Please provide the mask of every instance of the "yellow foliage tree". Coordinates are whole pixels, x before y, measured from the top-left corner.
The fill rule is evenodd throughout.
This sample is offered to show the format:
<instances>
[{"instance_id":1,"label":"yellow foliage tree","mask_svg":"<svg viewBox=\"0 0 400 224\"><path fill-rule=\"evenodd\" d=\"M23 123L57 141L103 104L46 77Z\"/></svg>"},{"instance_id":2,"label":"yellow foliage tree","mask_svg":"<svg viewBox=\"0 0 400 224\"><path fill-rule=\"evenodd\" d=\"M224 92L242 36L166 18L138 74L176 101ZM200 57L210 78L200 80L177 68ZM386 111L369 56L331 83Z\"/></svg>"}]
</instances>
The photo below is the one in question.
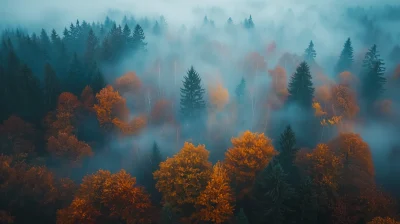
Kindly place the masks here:
<instances>
[{"instance_id":1,"label":"yellow foliage tree","mask_svg":"<svg viewBox=\"0 0 400 224\"><path fill-rule=\"evenodd\" d=\"M87 223L89 224L102 223L118 223L123 220L126 223L151 223L148 214L148 210L151 206L149 195L145 192L143 188L136 186L136 178L130 176L126 171L122 170L118 173L112 174L108 171L100 170L96 173L85 177L72 202L68 207L57 212L57 224L64 224Z\"/></svg>"},{"instance_id":2,"label":"yellow foliage tree","mask_svg":"<svg viewBox=\"0 0 400 224\"><path fill-rule=\"evenodd\" d=\"M215 84L217 85L213 85L210 87L209 96L211 104L215 106L217 109L218 110L222 110L228 102L229 100L229 93L227 89L220 83Z\"/></svg>"},{"instance_id":3,"label":"yellow foliage tree","mask_svg":"<svg viewBox=\"0 0 400 224\"><path fill-rule=\"evenodd\" d=\"M253 133L249 131L245 131L242 135L236 138L232 138L231 140L233 147L228 150L225 154L225 166L229 174L231 174L232 180L236 185L238 187L242 185L244 189L250 187L253 182L254 182L256 174L268 165L273 156L277 154L277 153L272 144L272 141L263 134L265 133Z\"/></svg>"},{"instance_id":4,"label":"yellow foliage tree","mask_svg":"<svg viewBox=\"0 0 400 224\"><path fill-rule=\"evenodd\" d=\"M320 102L314 101L312 104L313 109L314 107L315 112L315 116L320 117L326 115L327 113L322 109L320 104L318 103Z\"/></svg>"},{"instance_id":5,"label":"yellow foliage tree","mask_svg":"<svg viewBox=\"0 0 400 224\"><path fill-rule=\"evenodd\" d=\"M233 216L234 202L234 198L231 191L229 178L227 172L219 161L213 168L213 172L205 190L201 193L195 205L197 209L197 213L195 214L195 218L201 221L210 221L218 224L223 223L227 221Z\"/></svg>"},{"instance_id":6,"label":"yellow foliage tree","mask_svg":"<svg viewBox=\"0 0 400 224\"><path fill-rule=\"evenodd\" d=\"M203 191L210 176L212 165L208 160L209 154L204 145L195 146L191 143L185 142L183 148L177 154L163 162L160 163L160 169L153 173L154 178L157 182L156 187L163 195L163 199L175 207L190 204L194 205L201 191Z\"/></svg>"},{"instance_id":7,"label":"yellow foliage tree","mask_svg":"<svg viewBox=\"0 0 400 224\"><path fill-rule=\"evenodd\" d=\"M344 85L337 85L332 88L332 103L334 107L336 112L337 112L341 115L347 118L352 118L358 113L359 109L355 96L354 92L348 87Z\"/></svg>"}]
</instances>

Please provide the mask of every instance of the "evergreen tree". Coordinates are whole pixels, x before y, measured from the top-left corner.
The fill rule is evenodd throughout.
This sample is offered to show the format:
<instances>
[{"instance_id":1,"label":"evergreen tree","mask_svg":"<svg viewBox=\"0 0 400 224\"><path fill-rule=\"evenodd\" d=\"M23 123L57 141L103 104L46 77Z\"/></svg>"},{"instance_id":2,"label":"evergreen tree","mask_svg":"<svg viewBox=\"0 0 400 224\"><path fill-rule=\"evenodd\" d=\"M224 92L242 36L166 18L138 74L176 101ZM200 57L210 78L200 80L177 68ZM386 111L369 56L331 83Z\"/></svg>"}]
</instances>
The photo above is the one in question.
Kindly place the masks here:
<instances>
[{"instance_id":1,"label":"evergreen tree","mask_svg":"<svg viewBox=\"0 0 400 224\"><path fill-rule=\"evenodd\" d=\"M304 108L309 109L312 107L312 103L314 92L313 84L311 79L312 79L309 68L308 64L306 62L302 62L297 68L289 83L288 90L289 95L288 98L288 102L291 103L295 103Z\"/></svg>"},{"instance_id":2,"label":"evergreen tree","mask_svg":"<svg viewBox=\"0 0 400 224\"><path fill-rule=\"evenodd\" d=\"M112 46L110 42L109 37L105 37L102 43L101 54L101 59L106 62L111 62L114 57L113 55Z\"/></svg>"},{"instance_id":3,"label":"evergreen tree","mask_svg":"<svg viewBox=\"0 0 400 224\"><path fill-rule=\"evenodd\" d=\"M179 224L179 216L175 210L170 203L169 204L168 202L164 204L162 209L161 212L161 224Z\"/></svg>"},{"instance_id":4,"label":"evergreen tree","mask_svg":"<svg viewBox=\"0 0 400 224\"><path fill-rule=\"evenodd\" d=\"M107 85L106 84L104 77L102 73L97 66L97 65L95 62L94 64L89 74L90 74L89 79L90 77L90 86L92 87L94 95L95 94L96 94Z\"/></svg>"},{"instance_id":5,"label":"evergreen tree","mask_svg":"<svg viewBox=\"0 0 400 224\"><path fill-rule=\"evenodd\" d=\"M305 49L304 56L305 61L310 64L310 63L314 62L315 59L317 54L316 55L316 50L315 52L313 41L310 41L308 48Z\"/></svg>"},{"instance_id":6,"label":"evergreen tree","mask_svg":"<svg viewBox=\"0 0 400 224\"><path fill-rule=\"evenodd\" d=\"M364 74L361 77L361 95L368 107L371 107L375 101L379 99L381 95L384 91L384 84L386 83L386 79L384 76L385 69L383 60L379 58L379 55L376 49L376 45L374 45L367 53L363 62L363 70Z\"/></svg>"},{"instance_id":7,"label":"evergreen tree","mask_svg":"<svg viewBox=\"0 0 400 224\"><path fill-rule=\"evenodd\" d=\"M276 158L279 162L282 167L283 171L288 175L288 182L293 186L295 186L300 183L300 176L298 172L297 168L295 164L296 154L298 149L295 147L296 143L296 139L295 134L291 128L289 124L280 136L279 143L279 153Z\"/></svg>"},{"instance_id":8,"label":"evergreen tree","mask_svg":"<svg viewBox=\"0 0 400 224\"><path fill-rule=\"evenodd\" d=\"M156 21L154 26L153 29L153 34L156 36L160 36L161 34L161 29L157 21Z\"/></svg>"},{"instance_id":9,"label":"evergreen tree","mask_svg":"<svg viewBox=\"0 0 400 224\"><path fill-rule=\"evenodd\" d=\"M59 81L57 77L55 72L49 63L46 63L45 65L44 72L45 70L44 77L44 104L46 111L54 110L57 104L57 100L60 93L60 88Z\"/></svg>"},{"instance_id":10,"label":"evergreen tree","mask_svg":"<svg viewBox=\"0 0 400 224\"><path fill-rule=\"evenodd\" d=\"M250 29L254 28L254 23L251 15L250 15L248 20L247 21L247 28Z\"/></svg>"},{"instance_id":11,"label":"evergreen tree","mask_svg":"<svg viewBox=\"0 0 400 224\"><path fill-rule=\"evenodd\" d=\"M140 25L138 24L137 24L134 30L133 37L133 45L135 50L139 50L141 51L145 50L147 43L145 41L145 37L144 32Z\"/></svg>"},{"instance_id":12,"label":"evergreen tree","mask_svg":"<svg viewBox=\"0 0 400 224\"><path fill-rule=\"evenodd\" d=\"M296 201L298 209L298 213L296 216L296 223L303 224L315 224L319 223L318 220L318 201L317 194L315 190L315 186L313 185L312 181L309 177L307 177L302 180L302 183L298 189L296 195L297 195L297 199Z\"/></svg>"},{"instance_id":13,"label":"evergreen tree","mask_svg":"<svg viewBox=\"0 0 400 224\"><path fill-rule=\"evenodd\" d=\"M235 224L249 224L248 218L247 217L245 213L244 212L243 208L240 208L240 210L236 217L236 219Z\"/></svg>"},{"instance_id":14,"label":"evergreen tree","mask_svg":"<svg viewBox=\"0 0 400 224\"><path fill-rule=\"evenodd\" d=\"M227 21L227 24L232 25L233 23L233 21L231 17L229 17Z\"/></svg>"},{"instance_id":15,"label":"evergreen tree","mask_svg":"<svg viewBox=\"0 0 400 224\"><path fill-rule=\"evenodd\" d=\"M242 78L240 84L236 86L235 93L237 98L239 102L242 102L243 98L245 94L246 82L244 78Z\"/></svg>"},{"instance_id":16,"label":"evergreen tree","mask_svg":"<svg viewBox=\"0 0 400 224\"><path fill-rule=\"evenodd\" d=\"M124 41L125 47L127 50L132 48L132 32L128 25L126 23L125 25L122 32L123 37Z\"/></svg>"},{"instance_id":17,"label":"evergreen tree","mask_svg":"<svg viewBox=\"0 0 400 224\"><path fill-rule=\"evenodd\" d=\"M283 172L282 168L278 162L274 161L269 164L257 177L253 189L253 197L255 208L255 223L265 223L266 219L269 223L274 224L278 224L289 223L290 216L293 212L288 205L289 205L291 200L295 193L293 188L286 181L286 174Z\"/></svg>"},{"instance_id":18,"label":"evergreen tree","mask_svg":"<svg viewBox=\"0 0 400 224\"><path fill-rule=\"evenodd\" d=\"M79 96L83 89L86 85L85 80L86 82L85 72L84 74L83 66L78 57L76 53L75 52L71 63L69 68L67 80L67 91L72 93L77 96Z\"/></svg>"},{"instance_id":19,"label":"evergreen tree","mask_svg":"<svg viewBox=\"0 0 400 224\"><path fill-rule=\"evenodd\" d=\"M206 15L203 20L203 26L207 26L209 23L208 17Z\"/></svg>"},{"instance_id":20,"label":"evergreen tree","mask_svg":"<svg viewBox=\"0 0 400 224\"><path fill-rule=\"evenodd\" d=\"M203 98L205 91L201 85L201 79L199 75L192 66L187 72L187 76L184 77L183 88L180 89L181 93L180 108L182 115L186 118L194 118L198 116L205 108L205 102Z\"/></svg>"},{"instance_id":21,"label":"evergreen tree","mask_svg":"<svg viewBox=\"0 0 400 224\"><path fill-rule=\"evenodd\" d=\"M90 66L94 62L97 48L98 40L94 33L95 32L91 29L90 29L86 43L85 56L84 56L86 64Z\"/></svg>"},{"instance_id":22,"label":"evergreen tree","mask_svg":"<svg viewBox=\"0 0 400 224\"><path fill-rule=\"evenodd\" d=\"M40 39L40 46L42 51L45 56L46 59L50 59L51 55L50 56L51 44L50 39L47 33L44 29L41 30Z\"/></svg>"},{"instance_id":23,"label":"evergreen tree","mask_svg":"<svg viewBox=\"0 0 400 224\"><path fill-rule=\"evenodd\" d=\"M353 55L353 49L350 38L348 38L344 45L343 49L341 53L338 61L335 68L335 72L337 75L342 72L345 71L350 71L352 68L353 60L354 62Z\"/></svg>"}]
</instances>

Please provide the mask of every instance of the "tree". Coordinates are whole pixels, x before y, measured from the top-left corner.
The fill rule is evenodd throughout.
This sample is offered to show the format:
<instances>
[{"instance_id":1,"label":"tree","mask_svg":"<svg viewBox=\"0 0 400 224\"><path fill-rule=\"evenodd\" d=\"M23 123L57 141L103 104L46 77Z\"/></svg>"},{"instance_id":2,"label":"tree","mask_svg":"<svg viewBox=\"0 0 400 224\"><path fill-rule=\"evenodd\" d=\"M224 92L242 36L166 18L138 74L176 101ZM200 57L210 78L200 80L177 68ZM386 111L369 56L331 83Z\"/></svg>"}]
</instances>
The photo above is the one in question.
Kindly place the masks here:
<instances>
[{"instance_id":1,"label":"tree","mask_svg":"<svg viewBox=\"0 0 400 224\"><path fill-rule=\"evenodd\" d=\"M318 196L311 178L307 175L302 181L298 189L296 189L296 198L295 202L298 203L296 206L298 208L296 217L297 223L311 224L315 224L319 223L318 220L318 212L319 208L318 203Z\"/></svg>"},{"instance_id":2,"label":"tree","mask_svg":"<svg viewBox=\"0 0 400 224\"><path fill-rule=\"evenodd\" d=\"M313 41L310 41L308 48L305 49L304 56L305 61L310 64L311 63L313 63L317 54L316 55L316 50L315 52Z\"/></svg>"},{"instance_id":3,"label":"tree","mask_svg":"<svg viewBox=\"0 0 400 224\"><path fill-rule=\"evenodd\" d=\"M136 186L136 178L130 176L126 171L122 170L112 175L109 171L100 170L94 174L85 176L71 204L66 208L62 209L57 212L57 224L89 223L110 223L114 222L135 223L151 223L148 212L151 207L149 196L142 187Z\"/></svg>"},{"instance_id":4,"label":"tree","mask_svg":"<svg viewBox=\"0 0 400 224\"><path fill-rule=\"evenodd\" d=\"M45 72L44 77L44 91L43 89L44 95L44 102L46 109L46 111L52 110L56 107L57 103L57 100L60 93L60 86L59 81L55 72L49 63L46 63L44 68Z\"/></svg>"},{"instance_id":5,"label":"tree","mask_svg":"<svg viewBox=\"0 0 400 224\"><path fill-rule=\"evenodd\" d=\"M161 29L158 23L158 21L156 21L154 26L153 29L153 34L156 36L160 36L161 34Z\"/></svg>"},{"instance_id":6,"label":"tree","mask_svg":"<svg viewBox=\"0 0 400 224\"><path fill-rule=\"evenodd\" d=\"M85 56L84 54L85 61L88 65L92 65L94 63L97 49L98 45L98 39L95 35L93 30L91 29L90 29L86 43Z\"/></svg>"},{"instance_id":7,"label":"tree","mask_svg":"<svg viewBox=\"0 0 400 224\"><path fill-rule=\"evenodd\" d=\"M139 168L143 173L143 177L144 185L145 187L152 196L151 200L156 204L158 205L161 200L161 196L162 196L155 187L156 186L156 182L154 178L153 177L153 173L158 170L159 170L160 166L160 164L162 161L162 157L158 144L154 141L151 151L147 156L148 160L145 160L144 163L140 164L141 167Z\"/></svg>"},{"instance_id":8,"label":"tree","mask_svg":"<svg viewBox=\"0 0 400 224\"><path fill-rule=\"evenodd\" d=\"M75 52L71 63L69 68L67 86L68 84L68 86L67 90L75 95L79 95L83 89L85 85L85 73L83 67L83 66L76 53Z\"/></svg>"},{"instance_id":9,"label":"tree","mask_svg":"<svg viewBox=\"0 0 400 224\"><path fill-rule=\"evenodd\" d=\"M254 24L251 14L247 20L246 18L244 22L244 26L246 29L250 29L254 28Z\"/></svg>"},{"instance_id":10,"label":"tree","mask_svg":"<svg viewBox=\"0 0 400 224\"><path fill-rule=\"evenodd\" d=\"M312 107L312 102L314 95L314 89L308 64L306 62L302 62L298 67L296 70L289 83L288 90L289 93L288 100L291 103L296 103L303 108L307 109Z\"/></svg>"},{"instance_id":11,"label":"tree","mask_svg":"<svg viewBox=\"0 0 400 224\"><path fill-rule=\"evenodd\" d=\"M298 184L300 181L300 177L299 177L297 168L295 165L295 160L298 149L296 147L296 139L295 134L291 128L289 124L280 136L279 141L279 153L276 157L280 164L283 170L287 175L288 177L288 181L293 185Z\"/></svg>"},{"instance_id":12,"label":"tree","mask_svg":"<svg viewBox=\"0 0 400 224\"><path fill-rule=\"evenodd\" d=\"M106 83L103 74L98 68L96 63L94 63L89 76L91 78L90 81L90 85L93 89L93 91L96 95L102 89L106 87Z\"/></svg>"},{"instance_id":13,"label":"tree","mask_svg":"<svg viewBox=\"0 0 400 224\"><path fill-rule=\"evenodd\" d=\"M235 93L237 98L239 102L242 102L243 98L245 94L246 84L246 82L244 78L242 78L240 84L236 86Z\"/></svg>"},{"instance_id":14,"label":"tree","mask_svg":"<svg viewBox=\"0 0 400 224\"><path fill-rule=\"evenodd\" d=\"M383 217L385 218L380 217L376 217L369 222L366 224L400 224L400 221L396 221L395 219L388 217Z\"/></svg>"},{"instance_id":15,"label":"tree","mask_svg":"<svg viewBox=\"0 0 400 224\"><path fill-rule=\"evenodd\" d=\"M346 118L352 118L358 114L359 110L359 109L355 94L350 88L344 85L334 85L332 89L332 104L334 108L336 114L342 116Z\"/></svg>"},{"instance_id":16,"label":"tree","mask_svg":"<svg viewBox=\"0 0 400 224\"><path fill-rule=\"evenodd\" d=\"M283 171L282 168L278 162L272 162L258 175L255 184L253 188L252 195L255 203L255 207L256 223L264 223L266 219L270 224L276 224L287 223L290 218L290 214L293 213L289 205L290 201L295 193L294 189L286 181L286 175Z\"/></svg>"},{"instance_id":17,"label":"tree","mask_svg":"<svg viewBox=\"0 0 400 224\"><path fill-rule=\"evenodd\" d=\"M244 212L243 208L240 208L240 210L236 217L236 221L235 224L249 224L248 218L247 217Z\"/></svg>"},{"instance_id":18,"label":"tree","mask_svg":"<svg viewBox=\"0 0 400 224\"><path fill-rule=\"evenodd\" d=\"M138 24L137 24L134 30L133 35L133 45L135 50L144 51L147 44L145 41L145 36L142 27Z\"/></svg>"},{"instance_id":19,"label":"tree","mask_svg":"<svg viewBox=\"0 0 400 224\"><path fill-rule=\"evenodd\" d=\"M258 172L260 172L271 160L273 156L277 154L274 148L270 139L264 136L264 133L253 133L249 131L245 131L242 135L236 138L232 138L231 140L233 147L229 149L225 154L225 166L228 172L231 176L233 182L238 189L239 190L245 189L251 186Z\"/></svg>"},{"instance_id":20,"label":"tree","mask_svg":"<svg viewBox=\"0 0 400 224\"><path fill-rule=\"evenodd\" d=\"M130 93L128 92L136 93L139 91L142 85L141 81L135 72L127 72L127 73L117 79L115 83L115 87L121 94Z\"/></svg>"},{"instance_id":21,"label":"tree","mask_svg":"<svg viewBox=\"0 0 400 224\"><path fill-rule=\"evenodd\" d=\"M220 111L224 109L229 100L229 93L227 89L220 83L217 83L217 84L210 86L209 93L209 98L210 102L216 109Z\"/></svg>"},{"instance_id":22,"label":"tree","mask_svg":"<svg viewBox=\"0 0 400 224\"><path fill-rule=\"evenodd\" d=\"M175 224L179 223L179 217L176 212L174 208L172 207L170 203L169 204L168 202L164 204L161 211L161 218L160 223L163 224Z\"/></svg>"},{"instance_id":23,"label":"tree","mask_svg":"<svg viewBox=\"0 0 400 224\"><path fill-rule=\"evenodd\" d=\"M384 91L384 84L386 83L386 79L384 76L385 69L383 60L381 59L376 47L376 45L373 45L366 54L363 61L361 79L361 93L362 97L366 102L368 106L372 106L373 103L380 98L381 95Z\"/></svg>"},{"instance_id":24,"label":"tree","mask_svg":"<svg viewBox=\"0 0 400 224\"><path fill-rule=\"evenodd\" d=\"M197 210L195 217L199 220L204 221L208 221L219 224L227 221L233 216L234 202L232 191L229 185L229 178L227 173L220 162L213 166L213 171L205 190L201 193L196 201L195 208L196 206Z\"/></svg>"},{"instance_id":25,"label":"tree","mask_svg":"<svg viewBox=\"0 0 400 224\"><path fill-rule=\"evenodd\" d=\"M345 71L351 71L354 59L353 58L353 49L352 44L350 39L349 37L346 41L342 50L338 61L335 68L335 73L338 74Z\"/></svg>"},{"instance_id":26,"label":"tree","mask_svg":"<svg viewBox=\"0 0 400 224\"><path fill-rule=\"evenodd\" d=\"M26 122L20 118L16 116L10 116L8 119L4 120L2 125L0 125L0 144L1 152L6 155L13 155L33 153L35 152L35 135L36 131L32 124Z\"/></svg>"},{"instance_id":27,"label":"tree","mask_svg":"<svg viewBox=\"0 0 400 224\"><path fill-rule=\"evenodd\" d=\"M91 110L94 105L95 97L93 93L93 91L91 87L90 86L86 86L83 90L80 98L83 105L87 110Z\"/></svg>"},{"instance_id":28,"label":"tree","mask_svg":"<svg viewBox=\"0 0 400 224\"><path fill-rule=\"evenodd\" d=\"M184 146L177 154L163 162L160 163L160 169L153 173L154 178L157 182L156 187L163 195L163 199L171 204L175 208L183 208L189 206L193 206L196 202L199 195L205 188L209 179L211 172L212 165L208 160L209 154L204 145L195 146L191 143L185 142Z\"/></svg>"},{"instance_id":29,"label":"tree","mask_svg":"<svg viewBox=\"0 0 400 224\"><path fill-rule=\"evenodd\" d=\"M180 90L181 94L180 105L180 110L182 114L185 118L194 118L201 114L201 113L205 108L205 102L203 98L205 91L201 85L201 79L199 75L192 66L187 72L187 76L184 77L183 86Z\"/></svg>"}]
</instances>

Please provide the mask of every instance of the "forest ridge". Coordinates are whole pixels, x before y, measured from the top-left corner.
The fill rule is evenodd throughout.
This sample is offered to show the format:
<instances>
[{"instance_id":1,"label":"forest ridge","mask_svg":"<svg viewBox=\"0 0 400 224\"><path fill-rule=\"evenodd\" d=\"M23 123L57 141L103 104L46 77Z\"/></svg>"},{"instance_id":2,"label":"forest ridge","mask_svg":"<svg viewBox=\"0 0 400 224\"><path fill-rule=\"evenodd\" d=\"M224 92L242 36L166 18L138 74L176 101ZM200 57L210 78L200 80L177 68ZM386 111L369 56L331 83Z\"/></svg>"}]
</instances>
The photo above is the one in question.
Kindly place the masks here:
<instances>
[{"instance_id":1,"label":"forest ridge","mask_svg":"<svg viewBox=\"0 0 400 224\"><path fill-rule=\"evenodd\" d=\"M220 27L205 15L199 27L172 29L163 16L154 21L147 18L124 17L119 23L108 17L102 22L75 21L59 33L42 29L39 35L19 29L4 30L1 35L0 58L0 223L121 223L236 223L284 224L289 223L320 224L400 224L400 166L400 149L396 142L388 143L390 150L373 148L359 132L377 123L397 133L400 122L397 91L400 86L400 47L395 36L384 33L346 38L329 66L319 64L318 46L310 39L301 55L284 50L279 41L264 38L255 20L250 15L238 23L230 18ZM364 19L363 25L374 31L379 30L373 19ZM358 8L349 11L359 20L364 12ZM390 8L387 18L396 20L396 7ZM373 152L386 155L385 159L377 160ZM220 40L212 33L224 35ZM249 46L242 55L243 45ZM190 52L194 45L198 51Z\"/></svg>"}]
</instances>

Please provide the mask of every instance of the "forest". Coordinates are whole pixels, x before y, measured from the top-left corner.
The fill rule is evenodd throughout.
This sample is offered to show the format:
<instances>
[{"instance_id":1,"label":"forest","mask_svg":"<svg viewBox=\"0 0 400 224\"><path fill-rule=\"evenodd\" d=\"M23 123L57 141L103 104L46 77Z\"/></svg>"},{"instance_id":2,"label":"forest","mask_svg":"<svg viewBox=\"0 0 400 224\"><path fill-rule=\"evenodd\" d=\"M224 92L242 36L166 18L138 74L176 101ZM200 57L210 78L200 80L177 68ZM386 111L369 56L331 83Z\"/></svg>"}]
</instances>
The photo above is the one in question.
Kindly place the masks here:
<instances>
[{"instance_id":1,"label":"forest","mask_svg":"<svg viewBox=\"0 0 400 224\"><path fill-rule=\"evenodd\" d=\"M198 18L198 23L190 25L169 23L165 16L141 17L133 15L107 16L101 21L76 20L61 29L30 29L16 24L1 31L0 46L0 223L11 224L29 223L86 224L189 224L400 224L400 96L400 29L391 29L389 23L400 25L400 7L387 5L379 9L357 7L342 9L346 23L332 24L329 18L321 17L321 21L344 33L320 36L310 28L296 31L281 24L260 20L250 13L245 17L233 16L221 21L212 19L212 13ZM288 20L303 20L290 9L283 13Z\"/></svg>"}]
</instances>

